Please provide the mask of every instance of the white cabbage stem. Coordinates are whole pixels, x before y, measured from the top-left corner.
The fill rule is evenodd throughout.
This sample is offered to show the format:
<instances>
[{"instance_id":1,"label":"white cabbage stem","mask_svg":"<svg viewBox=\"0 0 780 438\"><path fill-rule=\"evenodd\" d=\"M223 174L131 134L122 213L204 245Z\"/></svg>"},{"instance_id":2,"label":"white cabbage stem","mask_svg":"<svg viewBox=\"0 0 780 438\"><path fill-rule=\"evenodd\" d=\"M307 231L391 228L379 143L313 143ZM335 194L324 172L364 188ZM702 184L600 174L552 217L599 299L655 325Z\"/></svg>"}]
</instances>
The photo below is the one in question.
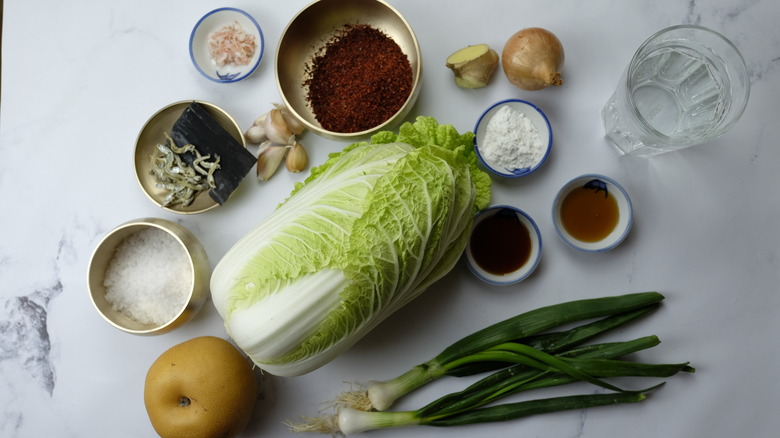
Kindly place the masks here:
<instances>
[{"instance_id":1,"label":"white cabbage stem","mask_svg":"<svg viewBox=\"0 0 780 438\"><path fill-rule=\"evenodd\" d=\"M284 364L278 367L273 365L273 360L298 347L302 341L319 327L321 323L340 303L340 297L336 292L343 289L347 282L342 272L335 270L322 270L315 273L299 277L295 281L278 284L276 290L270 292L263 298L247 306L233 309L225 320L226 329L234 341L251 359L265 370L276 375L296 375L302 370L307 370L311 363L316 363L322 355L338 354L330 351L313 354L305 360L295 364Z\"/></svg>"}]
</instances>

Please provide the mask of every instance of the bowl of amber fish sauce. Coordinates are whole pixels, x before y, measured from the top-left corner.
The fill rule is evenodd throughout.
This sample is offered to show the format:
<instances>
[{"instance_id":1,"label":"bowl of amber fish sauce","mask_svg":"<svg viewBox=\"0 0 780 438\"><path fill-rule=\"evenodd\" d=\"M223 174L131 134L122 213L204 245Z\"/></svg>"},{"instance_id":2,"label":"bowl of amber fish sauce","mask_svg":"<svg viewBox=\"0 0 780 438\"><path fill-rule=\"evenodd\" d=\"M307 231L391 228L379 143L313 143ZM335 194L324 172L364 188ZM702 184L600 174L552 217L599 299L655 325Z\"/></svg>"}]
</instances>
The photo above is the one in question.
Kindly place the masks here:
<instances>
[{"instance_id":1,"label":"bowl of amber fish sauce","mask_svg":"<svg viewBox=\"0 0 780 438\"><path fill-rule=\"evenodd\" d=\"M553 204L553 222L558 236L571 248L584 252L605 252L617 246L627 237L632 225L633 217L632 205L629 196L622 186L612 179L602 175L586 174L573 179L564 185L558 193Z\"/></svg>"},{"instance_id":2,"label":"bowl of amber fish sauce","mask_svg":"<svg viewBox=\"0 0 780 438\"><path fill-rule=\"evenodd\" d=\"M506 205L496 205L481 211L476 216L464 257L471 272L485 282L496 285L510 285L526 279L537 267L541 258L542 242L541 235L537 226L533 219L523 211L515 207Z\"/></svg>"}]
</instances>

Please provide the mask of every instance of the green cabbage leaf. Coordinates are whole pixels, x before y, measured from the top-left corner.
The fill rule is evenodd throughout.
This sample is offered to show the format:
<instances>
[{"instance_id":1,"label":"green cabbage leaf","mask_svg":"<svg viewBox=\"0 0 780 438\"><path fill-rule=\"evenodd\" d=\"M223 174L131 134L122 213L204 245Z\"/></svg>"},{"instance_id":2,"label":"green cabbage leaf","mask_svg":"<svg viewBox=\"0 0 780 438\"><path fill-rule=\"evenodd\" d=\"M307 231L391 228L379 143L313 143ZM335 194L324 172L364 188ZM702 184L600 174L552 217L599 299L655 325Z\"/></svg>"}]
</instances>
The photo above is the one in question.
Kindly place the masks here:
<instances>
[{"instance_id":1,"label":"green cabbage leaf","mask_svg":"<svg viewBox=\"0 0 780 438\"><path fill-rule=\"evenodd\" d=\"M334 359L392 313L408 303L454 267L465 248L475 213L489 204L491 188L490 177L478 168L471 131L461 135L450 125L440 125L431 117L419 117L415 122L402 125L397 133L386 131L375 134L369 142L354 143L331 155L325 163L312 169L309 178L298 184L276 210L234 245L217 264L211 278L212 300L224 322L227 332L259 367L274 375L289 376L308 373Z\"/></svg>"}]
</instances>

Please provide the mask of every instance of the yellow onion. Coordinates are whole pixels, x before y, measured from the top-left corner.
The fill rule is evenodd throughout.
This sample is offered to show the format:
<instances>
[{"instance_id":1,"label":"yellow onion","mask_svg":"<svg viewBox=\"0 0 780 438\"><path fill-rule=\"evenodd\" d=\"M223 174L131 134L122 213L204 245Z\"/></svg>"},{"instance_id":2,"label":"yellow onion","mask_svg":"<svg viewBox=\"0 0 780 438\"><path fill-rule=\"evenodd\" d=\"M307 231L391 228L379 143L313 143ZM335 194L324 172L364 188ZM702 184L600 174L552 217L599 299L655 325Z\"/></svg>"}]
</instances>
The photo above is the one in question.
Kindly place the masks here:
<instances>
[{"instance_id":1,"label":"yellow onion","mask_svg":"<svg viewBox=\"0 0 780 438\"><path fill-rule=\"evenodd\" d=\"M501 62L503 70L511 83L517 87L526 90L538 90L550 86L560 86L562 82L560 71L563 66L565 57L563 47L559 39L551 31L536 27L523 29L517 32L508 39L503 49Z\"/></svg>"}]
</instances>

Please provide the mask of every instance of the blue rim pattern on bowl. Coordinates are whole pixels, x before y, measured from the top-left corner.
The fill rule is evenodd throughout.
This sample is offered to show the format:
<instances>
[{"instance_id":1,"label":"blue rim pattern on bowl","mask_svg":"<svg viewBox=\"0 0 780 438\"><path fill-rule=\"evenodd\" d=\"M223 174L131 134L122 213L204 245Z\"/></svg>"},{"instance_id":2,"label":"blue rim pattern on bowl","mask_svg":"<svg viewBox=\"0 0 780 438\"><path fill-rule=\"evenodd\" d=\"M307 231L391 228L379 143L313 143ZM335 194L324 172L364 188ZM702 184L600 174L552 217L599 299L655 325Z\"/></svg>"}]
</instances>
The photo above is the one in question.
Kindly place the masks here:
<instances>
[{"instance_id":1,"label":"blue rim pattern on bowl","mask_svg":"<svg viewBox=\"0 0 780 438\"><path fill-rule=\"evenodd\" d=\"M556 197L552 207L552 216L555 230L562 241L567 245L575 250L587 253L599 253L608 251L616 247L625 240L630 231L633 224L633 208L631 200L625 189L613 179L600 174L584 174L570 180L562 186ZM590 248L583 246L572 241L563 230L559 220L558 209L565 191L575 183L581 180L600 180L606 183L614 189L617 189L620 195L618 202L620 206L621 197L624 202L625 212L626 216L622 231L612 239L611 243L605 246ZM621 217L625 214L621 211ZM603 189L607 190L607 186Z\"/></svg>"},{"instance_id":2,"label":"blue rim pattern on bowl","mask_svg":"<svg viewBox=\"0 0 780 438\"><path fill-rule=\"evenodd\" d=\"M536 105L531 102L521 99L505 99L495 103L486 109L479 117L474 129L474 148L480 163L485 167L496 174L502 176L512 178L520 177L528 175L540 168L547 160L551 151L553 142L553 135L550 122L545 113ZM505 169L501 170L493 167L486 162L479 151L478 140L478 134L480 125L485 118L500 106L512 103L517 103L526 105L536 111L541 117L545 124L549 138L545 153L539 162L534 165L534 166L516 169Z\"/></svg>"},{"instance_id":3,"label":"blue rim pattern on bowl","mask_svg":"<svg viewBox=\"0 0 780 438\"><path fill-rule=\"evenodd\" d=\"M250 15L243 10L231 7L223 7L211 11L203 16L195 25L191 33L189 41L189 53L192 63L201 75L210 80L219 83L228 83L237 82L250 76L259 66L264 54L264 36L261 28L258 22ZM214 15L223 12L234 12L242 15L252 23L258 34L259 38L257 49L259 53L256 60L252 66L246 66L250 69L246 72L225 73L222 74L216 69L213 76L203 69L198 61L194 51L194 46L198 31L203 22Z\"/></svg>"},{"instance_id":4,"label":"blue rim pattern on bowl","mask_svg":"<svg viewBox=\"0 0 780 438\"><path fill-rule=\"evenodd\" d=\"M479 219L487 214L493 214L501 210L510 210L516 213L531 234L532 248L531 257L533 258L517 271L523 273L515 278L511 273L504 276L500 276L487 273L476 265L471 259L468 245L464 252L463 256L469 270L479 279L487 283L501 286L514 284L524 280L532 274L540 263L543 243L540 231L536 223L528 214L516 207L508 205L499 204L484 209L477 213L472 228L478 223ZM507 277L507 280L500 280L501 277Z\"/></svg>"}]
</instances>

